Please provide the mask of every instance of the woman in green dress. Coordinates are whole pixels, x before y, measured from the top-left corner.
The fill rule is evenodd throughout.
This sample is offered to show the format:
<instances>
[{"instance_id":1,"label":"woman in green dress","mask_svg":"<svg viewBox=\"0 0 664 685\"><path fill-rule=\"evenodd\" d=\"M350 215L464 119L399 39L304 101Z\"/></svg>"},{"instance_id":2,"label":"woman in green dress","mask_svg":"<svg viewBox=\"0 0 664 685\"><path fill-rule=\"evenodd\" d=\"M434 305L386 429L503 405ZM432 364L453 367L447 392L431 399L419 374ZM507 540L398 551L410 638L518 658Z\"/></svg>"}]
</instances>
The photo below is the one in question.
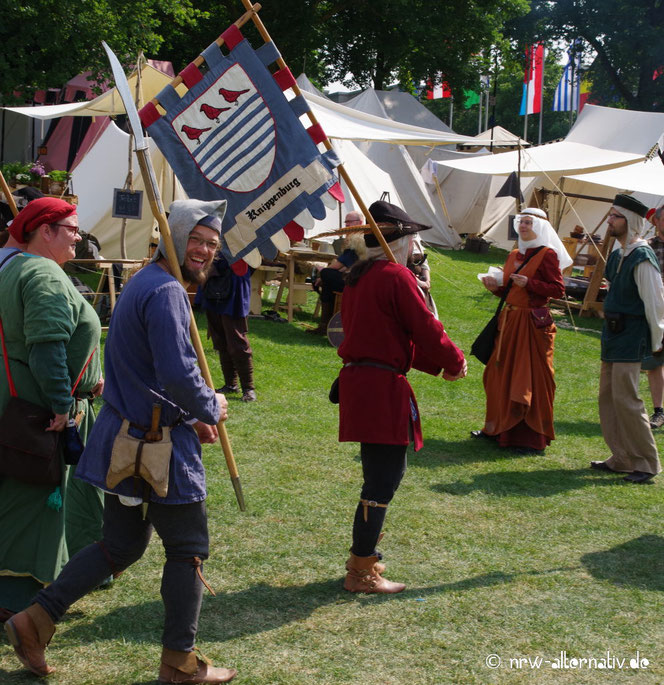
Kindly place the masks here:
<instances>
[{"instance_id":1,"label":"woman in green dress","mask_svg":"<svg viewBox=\"0 0 664 685\"><path fill-rule=\"evenodd\" d=\"M103 387L99 354L100 324L96 313L75 288L60 266L74 257L76 243L81 240L75 206L54 198L41 198L30 203L16 216L9 229L12 237L4 248L0 248L0 314L11 375L19 396L51 410L54 416L48 430L62 431L70 418L80 417L79 430L84 441L94 420L91 399L101 394ZM0 479L0 621L26 607L39 589L53 581L70 556L90 542L101 538L103 499L99 490L73 478L73 471L63 464L62 481L58 487L31 485L6 476ZM4 360L0 367L0 412L4 411L10 394Z\"/></svg>"}]
</instances>

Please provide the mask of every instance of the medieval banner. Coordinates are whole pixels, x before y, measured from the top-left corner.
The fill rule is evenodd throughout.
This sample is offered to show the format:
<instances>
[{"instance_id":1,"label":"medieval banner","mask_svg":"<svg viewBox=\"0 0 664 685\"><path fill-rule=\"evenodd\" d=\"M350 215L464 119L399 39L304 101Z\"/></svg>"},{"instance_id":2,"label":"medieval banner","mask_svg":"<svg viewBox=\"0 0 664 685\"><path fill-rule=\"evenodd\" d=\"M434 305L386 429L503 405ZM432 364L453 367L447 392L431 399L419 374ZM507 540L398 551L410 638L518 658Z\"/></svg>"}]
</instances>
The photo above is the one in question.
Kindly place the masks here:
<instances>
[{"instance_id":1,"label":"medieval banner","mask_svg":"<svg viewBox=\"0 0 664 685\"><path fill-rule=\"evenodd\" d=\"M170 164L189 197L204 200L226 199L228 204L222 228L222 252L231 265L241 260L256 267L263 256L274 259L278 250L288 250L290 239L302 239L304 227L325 216L326 208L344 200L333 170L341 163L332 150L319 151L318 146L326 137L319 125L305 128L300 119L309 109L302 95L288 100L283 93L296 83L287 67L271 74L267 66L280 58L274 43L266 43L255 51L234 24L221 37L230 54L224 55L216 42L201 53L206 66L204 70L192 63L179 74L189 91L181 97L172 85L165 87L156 98L165 115L151 102L140 110L141 121Z\"/></svg>"}]
</instances>

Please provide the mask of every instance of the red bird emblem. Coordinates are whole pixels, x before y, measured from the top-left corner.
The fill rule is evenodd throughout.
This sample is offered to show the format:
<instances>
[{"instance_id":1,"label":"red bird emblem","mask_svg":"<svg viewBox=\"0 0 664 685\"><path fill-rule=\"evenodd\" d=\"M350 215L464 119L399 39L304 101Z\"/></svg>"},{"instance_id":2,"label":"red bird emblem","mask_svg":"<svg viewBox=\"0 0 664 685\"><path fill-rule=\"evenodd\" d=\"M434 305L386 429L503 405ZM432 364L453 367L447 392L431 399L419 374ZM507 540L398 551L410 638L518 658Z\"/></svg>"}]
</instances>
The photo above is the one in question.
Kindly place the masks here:
<instances>
[{"instance_id":1,"label":"red bird emblem","mask_svg":"<svg viewBox=\"0 0 664 685\"><path fill-rule=\"evenodd\" d=\"M249 89L238 91L234 91L228 90L224 88L220 88L219 92L226 101L230 103L237 103L238 98L245 93L249 91Z\"/></svg>"},{"instance_id":2,"label":"red bird emblem","mask_svg":"<svg viewBox=\"0 0 664 685\"><path fill-rule=\"evenodd\" d=\"M200 110L210 119L214 119L218 124L219 120L218 118L221 113L230 109L230 107L218 108L212 106L204 103L200 106Z\"/></svg>"},{"instance_id":3,"label":"red bird emblem","mask_svg":"<svg viewBox=\"0 0 664 685\"><path fill-rule=\"evenodd\" d=\"M182 125L181 131L185 133L189 140L196 140L197 143L200 143L200 137L207 131L211 130L211 127L206 128L202 129L191 127L186 125Z\"/></svg>"}]
</instances>

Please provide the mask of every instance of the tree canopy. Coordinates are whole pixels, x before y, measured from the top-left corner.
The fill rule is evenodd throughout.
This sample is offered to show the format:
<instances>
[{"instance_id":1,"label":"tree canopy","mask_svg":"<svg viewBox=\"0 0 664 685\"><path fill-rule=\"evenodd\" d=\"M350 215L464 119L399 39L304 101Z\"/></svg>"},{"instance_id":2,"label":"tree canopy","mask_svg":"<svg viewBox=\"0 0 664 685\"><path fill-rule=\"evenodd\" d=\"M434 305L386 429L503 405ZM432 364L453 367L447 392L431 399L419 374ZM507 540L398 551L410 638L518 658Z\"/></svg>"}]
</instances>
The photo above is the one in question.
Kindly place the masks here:
<instances>
[{"instance_id":1,"label":"tree canopy","mask_svg":"<svg viewBox=\"0 0 664 685\"><path fill-rule=\"evenodd\" d=\"M142 50L151 57L156 56L165 40L164 36L195 25L198 20L204 18L204 12L193 7L191 0L70 0L66 3L55 0L0 0L0 40L4 48L0 53L0 95L5 103L18 99L12 94L17 90L23 101L36 90L51 87L59 87L81 72L91 70L101 76L111 71L100 41L106 40L125 64L135 62L138 52Z\"/></svg>"},{"instance_id":2,"label":"tree canopy","mask_svg":"<svg viewBox=\"0 0 664 685\"><path fill-rule=\"evenodd\" d=\"M460 104L464 89L476 89L480 74L497 73L496 122L520 134L523 120L518 114L525 42L543 41L556 48L578 41L589 63L591 54L596 56L590 72L593 99L602 104L646 110L660 110L664 104L664 75L652 78L664 70L664 43L659 34L664 22L664 0L384 0L380 3L356 0L265 0L260 14L294 75L304 71L321 88L336 80L351 86L383 88L398 79L405 88L413 88L428 79L444 77ZM58 87L77 74L90 69L102 79L110 70L100 44L105 39L127 67L134 63L139 51L150 57L172 61L178 72L245 10L240 0L69 0L67 4L50 0L0 0L2 51L0 55L0 97L5 105L16 101L15 91L25 100L37 89ZM552 138L565 132L568 119L566 114L552 113L548 101L561 71L554 57L548 61L544 127ZM454 129L471 134L477 127L476 110L464 114L461 104L456 106ZM261 41L249 24L244 30L256 45ZM431 106L440 114L445 104Z\"/></svg>"}]
</instances>

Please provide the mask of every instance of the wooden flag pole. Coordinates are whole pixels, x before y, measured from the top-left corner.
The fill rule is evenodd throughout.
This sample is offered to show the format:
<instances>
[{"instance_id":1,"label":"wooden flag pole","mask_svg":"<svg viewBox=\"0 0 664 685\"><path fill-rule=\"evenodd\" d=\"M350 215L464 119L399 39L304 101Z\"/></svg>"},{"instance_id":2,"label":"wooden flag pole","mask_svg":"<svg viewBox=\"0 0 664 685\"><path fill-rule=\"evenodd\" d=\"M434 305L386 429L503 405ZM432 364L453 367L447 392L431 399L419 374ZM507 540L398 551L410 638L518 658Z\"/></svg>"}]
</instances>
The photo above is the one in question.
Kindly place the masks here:
<instances>
[{"instance_id":1,"label":"wooden flag pole","mask_svg":"<svg viewBox=\"0 0 664 685\"><path fill-rule=\"evenodd\" d=\"M372 232L383 249L388 259L393 262L397 262L388 244L385 240L382 233L367 208L355 186L349 176L342 163L337 168L340 174L357 203L371 228ZM260 8L260 5L252 5L251 0L242 0L243 5L251 14L251 18L264 41L268 43L272 42L271 37L257 13L259 9L253 10L257 7ZM307 115L313 125L320 125L315 116L308 108ZM287 65L281 56L275 61L281 69L288 69ZM302 92L296 82L291 88L297 96L302 96ZM332 146L326 136L323 143L327 150L333 150Z\"/></svg>"},{"instance_id":2,"label":"wooden flag pole","mask_svg":"<svg viewBox=\"0 0 664 685\"><path fill-rule=\"evenodd\" d=\"M18 214L18 210L16 205L12 194L4 176L0 170L0 184L2 191L11 210L14 217Z\"/></svg>"},{"instance_id":3,"label":"wooden flag pole","mask_svg":"<svg viewBox=\"0 0 664 685\"><path fill-rule=\"evenodd\" d=\"M339 172L368 222L374 235L390 261L397 262L393 254L356 188L342 164L337 167ZM259 17L258 13L262 7L259 3L252 4L251 0L241 0L247 11L233 24L239 28L249 21L253 21L263 40L267 43L272 42L270 35ZM307 115L313 126L319 124L314 114L308 108ZM281 56L275 61L281 69L288 69L287 65ZM170 84L174 89L183 82L181 77L177 76ZM200 54L192 63L198 68L205 60ZM296 83L291 87L297 96L302 96L302 91ZM333 150L332 145L326 137L323 143L327 150ZM220 35L215 42L220 47L224 44L224 40ZM155 97L151 101L155 106L159 105L159 100Z\"/></svg>"}]
</instances>

